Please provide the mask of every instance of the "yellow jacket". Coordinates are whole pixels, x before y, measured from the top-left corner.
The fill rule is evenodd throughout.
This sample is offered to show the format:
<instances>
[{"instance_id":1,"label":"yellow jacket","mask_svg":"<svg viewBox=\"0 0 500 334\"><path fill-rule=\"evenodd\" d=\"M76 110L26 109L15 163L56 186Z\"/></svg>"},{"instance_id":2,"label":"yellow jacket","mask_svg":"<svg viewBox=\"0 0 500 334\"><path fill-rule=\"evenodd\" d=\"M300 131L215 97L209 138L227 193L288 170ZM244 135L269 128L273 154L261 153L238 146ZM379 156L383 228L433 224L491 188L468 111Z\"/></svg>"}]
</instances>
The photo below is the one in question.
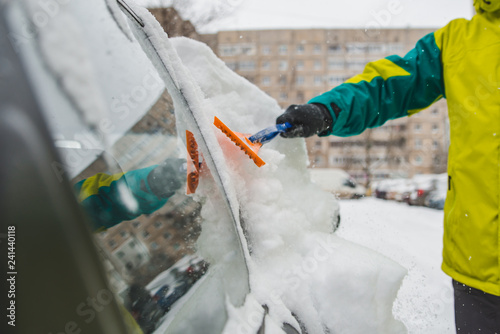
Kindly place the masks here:
<instances>
[{"instance_id":1,"label":"yellow jacket","mask_svg":"<svg viewBox=\"0 0 500 334\"><path fill-rule=\"evenodd\" d=\"M450 123L450 144L448 164L449 184L445 207L443 260L442 269L455 280L500 297L500 231L499 222L500 200L500 9L500 0L490 0L494 9L481 9L476 2L478 13L471 20L459 19L451 21L448 25L422 38L405 57L392 56L368 64L363 73L350 79L345 83L311 100L310 103L320 103L328 107L335 121L331 135L348 136L358 134L368 127L380 126L388 120L410 115L423 109L442 97L447 99Z\"/></svg>"},{"instance_id":2,"label":"yellow jacket","mask_svg":"<svg viewBox=\"0 0 500 334\"><path fill-rule=\"evenodd\" d=\"M500 231L499 224L500 190L500 16L500 12L491 13L487 12L475 16L470 20L455 20L435 33L436 42L442 53L444 79L450 122L450 140L448 171L450 184L445 207L445 227L443 261L442 267L444 271L458 281L500 297Z\"/></svg>"}]
</instances>

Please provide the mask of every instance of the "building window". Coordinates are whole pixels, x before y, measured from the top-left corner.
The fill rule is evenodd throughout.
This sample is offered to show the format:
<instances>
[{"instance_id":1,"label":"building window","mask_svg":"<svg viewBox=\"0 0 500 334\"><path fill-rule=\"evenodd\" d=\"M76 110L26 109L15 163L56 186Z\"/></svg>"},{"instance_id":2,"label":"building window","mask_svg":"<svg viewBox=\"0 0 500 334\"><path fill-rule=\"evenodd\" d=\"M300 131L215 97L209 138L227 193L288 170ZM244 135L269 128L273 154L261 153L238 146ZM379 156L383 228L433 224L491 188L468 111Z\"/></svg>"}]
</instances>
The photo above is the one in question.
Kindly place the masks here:
<instances>
[{"instance_id":1,"label":"building window","mask_svg":"<svg viewBox=\"0 0 500 334\"><path fill-rule=\"evenodd\" d=\"M269 76L266 76L262 77L262 85L265 86L270 86L271 82L271 80Z\"/></svg>"},{"instance_id":2,"label":"building window","mask_svg":"<svg viewBox=\"0 0 500 334\"><path fill-rule=\"evenodd\" d=\"M159 248L158 244L156 242L152 242L150 246L151 246L151 249L155 250Z\"/></svg>"},{"instance_id":3,"label":"building window","mask_svg":"<svg viewBox=\"0 0 500 334\"><path fill-rule=\"evenodd\" d=\"M303 54L304 54L305 50L305 49L304 45L300 44L298 45L297 45L296 49L296 53L300 55Z\"/></svg>"},{"instance_id":4,"label":"building window","mask_svg":"<svg viewBox=\"0 0 500 334\"><path fill-rule=\"evenodd\" d=\"M321 156L315 156L314 160L314 164L319 165L321 164L323 160Z\"/></svg>"},{"instance_id":5,"label":"building window","mask_svg":"<svg viewBox=\"0 0 500 334\"><path fill-rule=\"evenodd\" d=\"M131 241L129 244L130 249L131 248L135 248L136 245L135 242Z\"/></svg>"},{"instance_id":6,"label":"building window","mask_svg":"<svg viewBox=\"0 0 500 334\"><path fill-rule=\"evenodd\" d=\"M108 245L111 247L114 247L116 244L116 242L112 239L108 241Z\"/></svg>"},{"instance_id":7,"label":"building window","mask_svg":"<svg viewBox=\"0 0 500 334\"><path fill-rule=\"evenodd\" d=\"M434 117L438 115L439 112L437 108L433 108L435 109L432 109L432 116L434 116Z\"/></svg>"},{"instance_id":8,"label":"building window","mask_svg":"<svg viewBox=\"0 0 500 334\"><path fill-rule=\"evenodd\" d=\"M283 70L281 71L287 70L288 66L288 62L284 60L281 60L279 63L279 70Z\"/></svg>"},{"instance_id":9,"label":"building window","mask_svg":"<svg viewBox=\"0 0 500 334\"><path fill-rule=\"evenodd\" d=\"M241 61L239 64L239 69L242 71L246 71L255 70L255 62L253 61Z\"/></svg>"},{"instance_id":10,"label":"building window","mask_svg":"<svg viewBox=\"0 0 500 334\"><path fill-rule=\"evenodd\" d=\"M254 55L255 53L255 47L252 45L242 45L241 48L241 53L244 55Z\"/></svg>"},{"instance_id":11,"label":"building window","mask_svg":"<svg viewBox=\"0 0 500 334\"><path fill-rule=\"evenodd\" d=\"M417 150L421 150L422 148L422 140L420 139L415 139L414 146L415 149Z\"/></svg>"},{"instance_id":12,"label":"building window","mask_svg":"<svg viewBox=\"0 0 500 334\"><path fill-rule=\"evenodd\" d=\"M179 243L175 243L173 246L174 250L178 250L180 248L180 244Z\"/></svg>"},{"instance_id":13,"label":"building window","mask_svg":"<svg viewBox=\"0 0 500 334\"><path fill-rule=\"evenodd\" d=\"M120 234L122 238L127 238L129 234L125 231L121 230L123 231L120 231Z\"/></svg>"},{"instance_id":14,"label":"building window","mask_svg":"<svg viewBox=\"0 0 500 334\"><path fill-rule=\"evenodd\" d=\"M163 238L167 240L171 238L171 234L169 232L165 232L163 235Z\"/></svg>"},{"instance_id":15,"label":"building window","mask_svg":"<svg viewBox=\"0 0 500 334\"><path fill-rule=\"evenodd\" d=\"M415 156L414 161L415 165L419 166L422 165L423 161L423 159L420 155L416 155L418 156Z\"/></svg>"},{"instance_id":16,"label":"building window","mask_svg":"<svg viewBox=\"0 0 500 334\"><path fill-rule=\"evenodd\" d=\"M305 82L305 78L302 76L297 76L296 80L296 84L299 85L299 86L304 84Z\"/></svg>"},{"instance_id":17,"label":"building window","mask_svg":"<svg viewBox=\"0 0 500 334\"><path fill-rule=\"evenodd\" d=\"M344 69L344 67L345 63L343 59L329 59L328 62L328 69Z\"/></svg>"},{"instance_id":18,"label":"building window","mask_svg":"<svg viewBox=\"0 0 500 334\"><path fill-rule=\"evenodd\" d=\"M415 124L414 127L414 132L416 133L420 133L422 130L422 125L420 124Z\"/></svg>"},{"instance_id":19,"label":"building window","mask_svg":"<svg viewBox=\"0 0 500 334\"><path fill-rule=\"evenodd\" d=\"M280 75L279 80L279 84L282 85L286 85L287 83L287 79L286 75Z\"/></svg>"},{"instance_id":20,"label":"building window","mask_svg":"<svg viewBox=\"0 0 500 334\"><path fill-rule=\"evenodd\" d=\"M383 45L377 44L369 44L368 47L368 52L371 54L379 54L384 53L384 49Z\"/></svg>"},{"instance_id":21,"label":"building window","mask_svg":"<svg viewBox=\"0 0 500 334\"><path fill-rule=\"evenodd\" d=\"M296 69L299 70L303 70L304 68L304 61L300 60L298 62L297 60Z\"/></svg>"},{"instance_id":22,"label":"building window","mask_svg":"<svg viewBox=\"0 0 500 334\"><path fill-rule=\"evenodd\" d=\"M160 221L155 221L154 223L154 227L157 229L161 228L163 225L164 224Z\"/></svg>"},{"instance_id":23,"label":"building window","mask_svg":"<svg viewBox=\"0 0 500 334\"><path fill-rule=\"evenodd\" d=\"M261 51L263 55L267 55L271 54L271 47L267 45L266 45L262 46L262 47Z\"/></svg>"},{"instance_id":24,"label":"building window","mask_svg":"<svg viewBox=\"0 0 500 334\"><path fill-rule=\"evenodd\" d=\"M357 70L364 69L366 62L362 60L353 60L348 62L347 63L347 68L350 69L355 69Z\"/></svg>"},{"instance_id":25,"label":"building window","mask_svg":"<svg viewBox=\"0 0 500 334\"><path fill-rule=\"evenodd\" d=\"M121 259L122 258L126 255L125 254L123 251L119 251L117 254L117 257Z\"/></svg>"},{"instance_id":26,"label":"building window","mask_svg":"<svg viewBox=\"0 0 500 334\"><path fill-rule=\"evenodd\" d=\"M337 44L333 45L329 45L328 48L328 53L331 54L338 54L342 53L342 46Z\"/></svg>"},{"instance_id":27,"label":"building window","mask_svg":"<svg viewBox=\"0 0 500 334\"><path fill-rule=\"evenodd\" d=\"M335 86L342 84L345 80L346 78L342 76L335 76L333 75L328 77L328 81L330 85Z\"/></svg>"},{"instance_id":28,"label":"building window","mask_svg":"<svg viewBox=\"0 0 500 334\"><path fill-rule=\"evenodd\" d=\"M333 165L342 165L346 164L346 159L344 157L332 156L330 158L330 163Z\"/></svg>"},{"instance_id":29,"label":"building window","mask_svg":"<svg viewBox=\"0 0 500 334\"><path fill-rule=\"evenodd\" d=\"M321 86L322 84L322 77L320 76L314 76L314 85L317 86Z\"/></svg>"},{"instance_id":30,"label":"building window","mask_svg":"<svg viewBox=\"0 0 500 334\"><path fill-rule=\"evenodd\" d=\"M240 54L247 55L254 55L255 53L255 49L256 49L254 44L240 44L238 45L221 45L219 48L219 54L222 56L235 56Z\"/></svg>"},{"instance_id":31,"label":"building window","mask_svg":"<svg viewBox=\"0 0 500 334\"><path fill-rule=\"evenodd\" d=\"M322 48L320 44L315 44L313 48L313 53L316 54L321 54L322 50Z\"/></svg>"},{"instance_id":32,"label":"building window","mask_svg":"<svg viewBox=\"0 0 500 334\"><path fill-rule=\"evenodd\" d=\"M437 150L439 148L439 144L438 141L434 140L433 143L433 144L432 146L434 150Z\"/></svg>"},{"instance_id":33,"label":"building window","mask_svg":"<svg viewBox=\"0 0 500 334\"><path fill-rule=\"evenodd\" d=\"M145 231L142 232L143 239L144 238L148 238L150 234L149 233L149 232L145 230Z\"/></svg>"},{"instance_id":34,"label":"building window","mask_svg":"<svg viewBox=\"0 0 500 334\"><path fill-rule=\"evenodd\" d=\"M403 44L397 43L391 43L386 45L385 44L386 52L386 53L393 54L398 54L402 52L403 52L404 49Z\"/></svg>"},{"instance_id":35,"label":"building window","mask_svg":"<svg viewBox=\"0 0 500 334\"><path fill-rule=\"evenodd\" d=\"M280 92L279 97L280 100L282 101L286 101L288 98L288 94L285 92Z\"/></svg>"},{"instance_id":36,"label":"building window","mask_svg":"<svg viewBox=\"0 0 500 334\"><path fill-rule=\"evenodd\" d=\"M314 63L314 69L317 70L321 70L322 68L322 62L318 60L315 60Z\"/></svg>"},{"instance_id":37,"label":"building window","mask_svg":"<svg viewBox=\"0 0 500 334\"><path fill-rule=\"evenodd\" d=\"M227 61L226 66L233 71L236 71L238 67L238 64L235 62L228 62Z\"/></svg>"},{"instance_id":38,"label":"building window","mask_svg":"<svg viewBox=\"0 0 500 334\"><path fill-rule=\"evenodd\" d=\"M368 52L368 45L365 43L348 43L346 46L346 53L351 54L363 54Z\"/></svg>"},{"instance_id":39,"label":"building window","mask_svg":"<svg viewBox=\"0 0 500 334\"><path fill-rule=\"evenodd\" d=\"M222 56L233 56L237 54L238 53L238 49L236 46L232 45L221 45L219 49L219 54Z\"/></svg>"},{"instance_id":40,"label":"building window","mask_svg":"<svg viewBox=\"0 0 500 334\"><path fill-rule=\"evenodd\" d=\"M288 50L288 49L287 45L280 45L279 48L279 53L280 55L284 55L287 54Z\"/></svg>"},{"instance_id":41,"label":"building window","mask_svg":"<svg viewBox=\"0 0 500 334\"><path fill-rule=\"evenodd\" d=\"M438 133L439 129L439 128L438 124L433 124L432 127L432 133Z\"/></svg>"},{"instance_id":42,"label":"building window","mask_svg":"<svg viewBox=\"0 0 500 334\"><path fill-rule=\"evenodd\" d=\"M140 226L140 222L138 221L134 221L133 223L132 221L132 225L134 228L138 228Z\"/></svg>"},{"instance_id":43,"label":"building window","mask_svg":"<svg viewBox=\"0 0 500 334\"><path fill-rule=\"evenodd\" d=\"M303 91L298 91L297 94L297 99L300 103L304 103L305 102L304 99L305 101L305 96Z\"/></svg>"},{"instance_id":44,"label":"building window","mask_svg":"<svg viewBox=\"0 0 500 334\"><path fill-rule=\"evenodd\" d=\"M271 65L269 61L266 61L262 62L262 69L265 70L270 70L271 66Z\"/></svg>"},{"instance_id":45,"label":"building window","mask_svg":"<svg viewBox=\"0 0 500 334\"><path fill-rule=\"evenodd\" d=\"M253 83L255 83L255 77L246 75L242 76L250 82Z\"/></svg>"}]
</instances>

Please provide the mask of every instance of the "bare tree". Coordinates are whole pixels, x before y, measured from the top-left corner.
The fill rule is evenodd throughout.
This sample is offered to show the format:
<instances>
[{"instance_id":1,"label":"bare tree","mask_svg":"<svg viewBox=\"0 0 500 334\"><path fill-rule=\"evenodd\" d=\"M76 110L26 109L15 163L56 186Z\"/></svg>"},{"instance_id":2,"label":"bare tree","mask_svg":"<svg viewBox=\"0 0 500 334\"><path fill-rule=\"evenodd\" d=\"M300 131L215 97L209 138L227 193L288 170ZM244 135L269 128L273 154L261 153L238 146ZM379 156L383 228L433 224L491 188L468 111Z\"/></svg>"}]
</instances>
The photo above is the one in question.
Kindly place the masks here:
<instances>
[{"instance_id":1,"label":"bare tree","mask_svg":"<svg viewBox=\"0 0 500 334\"><path fill-rule=\"evenodd\" d=\"M348 172L355 168L354 159L353 145L343 145L343 149L342 156L344 157L342 163L342 169L343 169ZM349 143L347 144L351 144L353 143Z\"/></svg>"},{"instance_id":2,"label":"bare tree","mask_svg":"<svg viewBox=\"0 0 500 334\"><path fill-rule=\"evenodd\" d=\"M385 156L386 156L387 163L390 169L394 170L400 167L403 162L405 157L405 153L406 137L405 132L406 126L402 125L388 125L389 136L388 139Z\"/></svg>"},{"instance_id":3,"label":"bare tree","mask_svg":"<svg viewBox=\"0 0 500 334\"><path fill-rule=\"evenodd\" d=\"M184 20L188 20L195 26L197 30L201 30L211 23L219 19L226 17L232 13L238 8L242 1L234 0L221 0L208 2L204 2L197 0L153 0L148 2L148 8L158 7L162 8L167 7L174 7L180 14Z\"/></svg>"},{"instance_id":4,"label":"bare tree","mask_svg":"<svg viewBox=\"0 0 500 334\"><path fill-rule=\"evenodd\" d=\"M365 138L364 139L364 159L362 169L366 176L366 182L365 186L367 189L370 185L372 178L373 159L371 153L373 146L372 134L373 130L371 129L367 129L364 133Z\"/></svg>"}]
</instances>

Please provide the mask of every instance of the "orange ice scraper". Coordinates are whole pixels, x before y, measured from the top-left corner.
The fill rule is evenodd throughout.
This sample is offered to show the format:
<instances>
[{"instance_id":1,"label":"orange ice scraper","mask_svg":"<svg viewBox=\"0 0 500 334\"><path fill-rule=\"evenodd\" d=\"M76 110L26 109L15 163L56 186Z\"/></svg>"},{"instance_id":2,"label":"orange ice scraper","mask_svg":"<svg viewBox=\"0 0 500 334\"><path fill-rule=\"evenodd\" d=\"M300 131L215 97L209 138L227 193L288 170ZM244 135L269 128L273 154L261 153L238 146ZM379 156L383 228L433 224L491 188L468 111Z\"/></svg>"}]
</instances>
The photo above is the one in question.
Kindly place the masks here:
<instances>
[{"instance_id":1,"label":"orange ice scraper","mask_svg":"<svg viewBox=\"0 0 500 334\"><path fill-rule=\"evenodd\" d=\"M187 183L186 181L187 187L186 194L194 194L199 183L200 165L199 159L198 146L196 141L192 132L186 130L186 135L187 159Z\"/></svg>"},{"instance_id":2,"label":"orange ice scraper","mask_svg":"<svg viewBox=\"0 0 500 334\"><path fill-rule=\"evenodd\" d=\"M292 127L290 123L279 124L271 126L249 137L249 134L245 134L233 131L215 116L214 121L214 125L218 128L246 154L250 157L259 168L266 163L257 155L259 150L263 144L268 142L278 135L279 133L283 132Z\"/></svg>"}]
</instances>

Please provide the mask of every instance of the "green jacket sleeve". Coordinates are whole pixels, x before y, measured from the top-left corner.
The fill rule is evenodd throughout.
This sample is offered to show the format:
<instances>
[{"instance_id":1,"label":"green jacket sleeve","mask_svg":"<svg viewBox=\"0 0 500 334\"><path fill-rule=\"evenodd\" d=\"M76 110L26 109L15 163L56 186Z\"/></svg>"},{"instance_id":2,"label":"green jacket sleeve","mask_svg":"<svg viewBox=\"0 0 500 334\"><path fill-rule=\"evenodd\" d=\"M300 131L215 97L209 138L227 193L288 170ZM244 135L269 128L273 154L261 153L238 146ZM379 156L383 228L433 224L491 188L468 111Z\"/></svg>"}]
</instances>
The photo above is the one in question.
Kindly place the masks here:
<instances>
[{"instance_id":1,"label":"green jacket sleeve","mask_svg":"<svg viewBox=\"0 0 500 334\"><path fill-rule=\"evenodd\" d=\"M131 220L143 214L149 214L159 209L167 202L168 198L162 198L157 196L152 192L147 180L147 176L157 165L124 173L109 175L104 173L100 173L86 179L80 181L74 185L79 201L91 219L93 224L93 230L97 231L109 228L125 220Z\"/></svg>"},{"instance_id":2,"label":"green jacket sleeve","mask_svg":"<svg viewBox=\"0 0 500 334\"><path fill-rule=\"evenodd\" d=\"M441 57L441 51L437 45L434 37L434 33L430 33L418 41L415 48L403 57L394 55L367 64L363 73L353 77L330 91L316 97L308 102L324 104L329 110L334 120L334 125L330 134L338 136L350 136L359 134L366 129L383 125L388 120L410 115L424 109L445 95Z\"/></svg>"}]
</instances>

